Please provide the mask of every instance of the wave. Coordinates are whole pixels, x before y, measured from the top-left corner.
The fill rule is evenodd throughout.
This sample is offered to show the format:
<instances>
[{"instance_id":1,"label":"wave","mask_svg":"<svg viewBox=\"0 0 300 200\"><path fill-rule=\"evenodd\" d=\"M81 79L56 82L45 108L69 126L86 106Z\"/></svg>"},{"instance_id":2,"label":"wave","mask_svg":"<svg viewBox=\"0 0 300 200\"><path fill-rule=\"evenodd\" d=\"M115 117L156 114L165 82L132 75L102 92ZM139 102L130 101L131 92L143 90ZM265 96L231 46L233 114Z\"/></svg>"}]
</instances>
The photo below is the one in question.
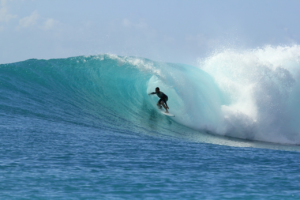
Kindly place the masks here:
<instances>
[{"instance_id":1,"label":"wave","mask_svg":"<svg viewBox=\"0 0 300 200\"><path fill-rule=\"evenodd\" d=\"M300 144L300 126L298 122L300 111L298 107L300 86L298 79L300 66L300 46L294 46L290 47L267 47L260 49L239 52L232 50L224 50L200 61L198 68L187 65L157 62L146 59L133 57L125 57L107 54L94 56L84 56L62 59L39 60L33 59L21 62L0 65L0 92L1 106L0 116L3 121L8 121L10 116L33 117L51 121L56 121L113 130L121 132L127 131L146 134L179 135L194 130L244 139L279 143ZM170 97L168 103L170 111L177 116L172 119L160 114L156 107L157 97L147 95L158 87Z\"/></svg>"}]
</instances>

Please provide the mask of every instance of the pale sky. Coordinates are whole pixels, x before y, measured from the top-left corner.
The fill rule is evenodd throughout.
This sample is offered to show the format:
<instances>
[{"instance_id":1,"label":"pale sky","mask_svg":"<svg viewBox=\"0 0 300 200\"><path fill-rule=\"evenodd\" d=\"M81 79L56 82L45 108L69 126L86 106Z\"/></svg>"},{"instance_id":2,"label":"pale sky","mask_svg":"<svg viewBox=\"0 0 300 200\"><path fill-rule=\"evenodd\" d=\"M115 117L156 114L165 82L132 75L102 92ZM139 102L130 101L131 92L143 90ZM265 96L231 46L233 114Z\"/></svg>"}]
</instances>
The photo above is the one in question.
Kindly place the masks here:
<instances>
[{"instance_id":1,"label":"pale sky","mask_svg":"<svg viewBox=\"0 0 300 200\"><path fill-rule=\"evenodd\" d=\"M240 49L249 49L258 48L268 45L292 45L300 43L300 0L156 0L41 0L0 0L0 64L14 62L34 58L42 59L57 58L63 58L82 55L94 55L108 53L122 55L143 57L158 61L175 62L195 65L198 58L209 56L213 52L223 48Z\"/></svg>"}]
</instances>

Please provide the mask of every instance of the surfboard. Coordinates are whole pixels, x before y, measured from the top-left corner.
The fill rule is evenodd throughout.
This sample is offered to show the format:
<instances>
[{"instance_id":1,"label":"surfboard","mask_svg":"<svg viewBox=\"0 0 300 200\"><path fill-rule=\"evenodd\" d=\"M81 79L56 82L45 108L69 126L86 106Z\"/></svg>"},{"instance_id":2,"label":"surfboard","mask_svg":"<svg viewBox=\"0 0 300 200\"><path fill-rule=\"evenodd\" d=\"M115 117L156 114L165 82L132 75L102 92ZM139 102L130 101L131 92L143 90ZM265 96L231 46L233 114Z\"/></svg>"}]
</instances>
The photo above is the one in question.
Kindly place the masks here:
<instances>
[{"instance_id":1,"label":"surfboard","mask_svg":"<svg viewBox=\"0 0 300 200\"><path fill-rule=\"evenodd\" d=\"M167 113L163 111L160 112L163 114L171 117L175 117L176 116L170 113Z\"/></svg>"}]
</instances>

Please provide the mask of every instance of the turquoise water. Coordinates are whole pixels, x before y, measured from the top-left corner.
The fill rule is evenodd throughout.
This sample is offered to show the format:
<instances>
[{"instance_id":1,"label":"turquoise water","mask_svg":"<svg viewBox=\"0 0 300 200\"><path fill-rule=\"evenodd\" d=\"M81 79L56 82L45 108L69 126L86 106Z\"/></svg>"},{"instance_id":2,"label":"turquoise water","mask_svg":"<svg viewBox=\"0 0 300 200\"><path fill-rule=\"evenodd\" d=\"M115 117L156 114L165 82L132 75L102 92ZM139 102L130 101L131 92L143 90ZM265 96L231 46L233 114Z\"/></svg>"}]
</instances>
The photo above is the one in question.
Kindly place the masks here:
<instances>
[{"instance_id":1,"label":"turquoise water","mask_svg":"<svg viewBox=\"0 0 300 200\"><path fill-rule=\"evenodd\" d=\"M295 121L298 115L297 106L290 112L277 111L283 108L288 109L296 102L297 90L297 55L291 56L292 47L281 51L288 51L290 56L286 65L279 65L283 70L279 72L274 63L269 65L276 69L264 69L267 78L261 77L247 94L240 92L254 82L250 72L239 71L240 76L248 77L245 84L242 79L234 82L230 76L216 67L217 63L226 63L232 67L237 62L234 58L241 56L250 63L247 55L255 52L240 54L229 52L223 52L201 61L202 69L180 64L162 63L140 58L105 55L46 60L29 60L16 63L0 65L0 178L0 199L7 199L300 199L300 169L299 138ZM177 116L173 118L160 114L156 107L157 97L146 95L158 85L169 97L169 108ZM243 110L237 95L248 102L248 110ZM274 98L273 110L263 106L270 98ZM275 123L282 115L292 120ZM261 99L261 92L267 93L267 100ZM234 88L234 96L226 87ZM271 123L277 130L269 129Z\"/></svg>"}]
</instances>

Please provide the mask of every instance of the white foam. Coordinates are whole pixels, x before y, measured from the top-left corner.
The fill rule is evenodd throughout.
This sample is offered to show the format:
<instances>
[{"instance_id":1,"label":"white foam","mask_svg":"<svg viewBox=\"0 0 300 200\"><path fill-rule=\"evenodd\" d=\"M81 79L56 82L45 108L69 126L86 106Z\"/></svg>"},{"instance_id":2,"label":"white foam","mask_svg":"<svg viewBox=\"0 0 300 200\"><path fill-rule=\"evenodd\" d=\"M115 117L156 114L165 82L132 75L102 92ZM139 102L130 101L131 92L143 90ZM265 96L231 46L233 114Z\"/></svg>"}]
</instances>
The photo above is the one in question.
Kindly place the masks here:
<instances>
[{"instance_id":1,"label":"white foam","mask_svg":"<svg viewBox=\"0 0 300 200\"><path fill-rule=\"evenodd\" d=\"M259 49L249 50L241 52L232 50L227 50L217 53L206 59L200 61L198 66L213 77L227 99L227 103L222 106L223 123L218 129L218 133L231 136L250 139L282 143L300 143L300 85L299 81L300 75L300 45L279 47L268 46Z\"/></svg>"}]
</instances>

